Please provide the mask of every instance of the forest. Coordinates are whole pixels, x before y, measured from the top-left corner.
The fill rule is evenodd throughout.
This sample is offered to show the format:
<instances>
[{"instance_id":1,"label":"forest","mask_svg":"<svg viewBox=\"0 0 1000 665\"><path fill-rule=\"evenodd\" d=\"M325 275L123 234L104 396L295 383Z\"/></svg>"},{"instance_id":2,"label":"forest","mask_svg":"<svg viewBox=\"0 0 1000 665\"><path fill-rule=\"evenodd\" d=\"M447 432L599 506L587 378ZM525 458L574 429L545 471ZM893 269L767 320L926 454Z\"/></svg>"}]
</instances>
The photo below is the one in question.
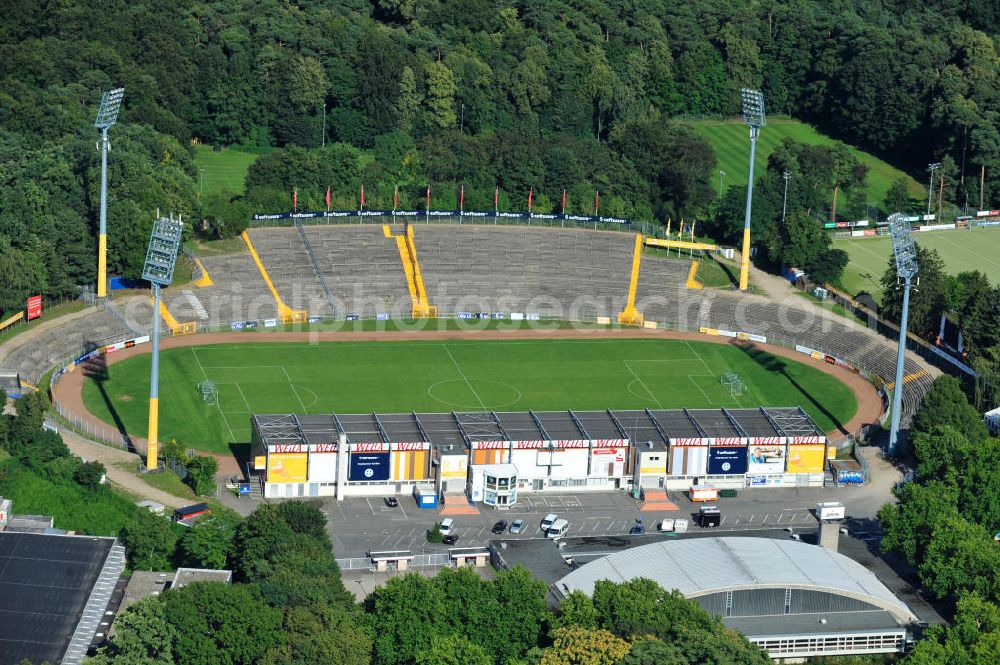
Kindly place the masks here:
<instances>
[{"instance_id":1,"label":"forest","mask_svg":"<svg viewBox=\"0 0 1000 665\"><path fill-rule=\"evenodd\" d=\"M603 212L649 221L681 218L714 220L714 233L727 240L741 192L735 187L719 202L709 184L715 160L709 145L684 124L685 118L737 116L740 87L761 88L770 114L788 114L921 177L927 161L941 161L947 200L978 199L980 167L985 166L985 200L996 208L1000 199L1000 73L995 40L1000 8L990 0L961 1L675 0L335 0L206 2L198 0L9 0L0 20L0 312L17 311L26 295L71 296L93 281L99 174L93 119L101 91L122 85L126 91L120 125L113 129L110 161L109 268L113 274L136 275L156 209L208 220L205 235L227 236L245 224L250 209L290 207L291 190L298 188L303 206L319 207L329 186L336 206L353 207L362 181L372 205L388 206L398 185L403 203L417 201L428 185L447 199L464 187L467 207L488 207L498 186L505 206L520 207L531 189L536 211L556 209L565 190L568 210L586 213L600 191ZM810 246L817 187L841 189L844 213L866 203L856 192L865 175L831 149L824 155L793 144L782 158L817 171L790 200L793 222L779 232L763 232L765 264L802 258L836 276L839 257L823 248L818 256L784 256L782 233L793 234L800 249ZM265 155L248 179L246 195L202 201L191 153L193 143L241 147ZM768 172L755 225L774 225L774 205L767 202Z\"/></svg>"}]
</instances>

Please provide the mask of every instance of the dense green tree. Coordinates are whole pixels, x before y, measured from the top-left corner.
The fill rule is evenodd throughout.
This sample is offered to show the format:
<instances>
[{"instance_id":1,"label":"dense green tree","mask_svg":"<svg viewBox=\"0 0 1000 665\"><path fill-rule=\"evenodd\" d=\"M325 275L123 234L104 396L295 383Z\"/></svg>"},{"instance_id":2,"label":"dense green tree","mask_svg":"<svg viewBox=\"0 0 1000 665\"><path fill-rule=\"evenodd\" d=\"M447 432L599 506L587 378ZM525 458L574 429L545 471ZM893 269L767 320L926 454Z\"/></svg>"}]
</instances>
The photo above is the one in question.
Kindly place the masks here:
<instances>
[{"instance_id":1,"label":"dense green tree","mask_svg":"<svg viewBox=\"0 0 1000 665\"><path fill-rule=\"evenodd\" d=\"M897 504L886 504L879 511L878 516L884 531L881 547L886 552L900 552L910 563L916 563L923 559L931 537L933 525L941 523L950 518L958 517L958 489L951 483L939 480L930 480L925 483L906 483L896 490Z\"/></svg>"},{"instance_id":2,"label":"dense green tree","mask_svg":"<svg viewBox=\"0 0 1000 665\"><path fill-rule=\"evenodd\" d=\"M171 568L171 559L177 539L175 534L169 527L169 520L144 510L136 513L132 520L124 526L119 536L126 550L131 567L137 570L167 570Z\"/></svg>"},{"instance_id":3,"label":"dense green tree","mask_svg":"<svg viewBox=\"0 0 1000 665\"><path fill-rule=\"evenodd\" d=\"M199 522L185 531L178 544L178 554L181 565L200 568L219 569L226 568L233 551L235 535L240 519L226 509L213 512L212 516Z\"/></svg>"},{"instance_id":4,"label":"dense green tree","mask_svg":"<svg viewBox=\"0 0 1000 665\"><path fill-rule=\"evenodd\" d=\"M428 648L417 653L414 661L416 665L491 665L496 661L487 655L483 648L459 634L452 634L443 636L434 635Z\"/></svg>"},{"instance_id":5,"label":"dense green tree","mask_svg":"<svg viewBox=\"0 0 1000 665\"><path fill-rule=\"evenodd\" d=\"M185 467L188 473L186 480L198 496L214 496L217 492L215 477L219 466L218 461L215 457L204 455L197 455L187 460Z\"/></svg>"},{"instance_id":6,"label":"dense green tree","mask_svg":"<svg viewBox=\"0 0 1000 665\"><path fill-rule=\"evenodd\" d=\"M156 596L145 598L128 607L115 617L115 634L91 662L95 665L174 665L174 643L176 636L174 626L167 620L166 607Z\"/></svg>"},{"instance_id":7,"label":"dense green tree","mask_svg":"<svg viewBox=\"0 0 1000 665\"><path fill-rule=\"evenodd\" d=\"M82 486L92 490L97 489L105 477L105 466L99 462L87 462L79 465L73 475L73 480Z\"/></svg>"},{"instance_id":8,"label":"dense green tree","mask_svg":"<svg viewBox=\"0 0 1000 665\"><path fill-rule=\"evenodd\" d=\"M980 414L970 405L957 378L947 375L942 375L935 380L931 388L924 397L921 407L913 419L911 430L916 433L923 432L928 433L941 426L950 426L975 441L986 437L987 431Z\"/></svg>"}]
</instances>

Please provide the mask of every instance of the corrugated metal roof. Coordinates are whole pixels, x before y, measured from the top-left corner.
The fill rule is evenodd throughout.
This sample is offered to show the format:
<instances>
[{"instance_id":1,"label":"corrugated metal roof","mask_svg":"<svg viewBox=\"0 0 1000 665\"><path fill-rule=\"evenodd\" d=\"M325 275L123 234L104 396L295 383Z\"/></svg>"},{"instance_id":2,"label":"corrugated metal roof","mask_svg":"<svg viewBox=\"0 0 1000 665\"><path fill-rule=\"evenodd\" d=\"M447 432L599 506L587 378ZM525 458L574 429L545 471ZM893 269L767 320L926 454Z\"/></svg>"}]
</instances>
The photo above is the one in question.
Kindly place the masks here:
<instances>
[{"instance_id":1,"label":"corrugated metal roof","mask_svg":"<svg viewBox=\"0 0 1000 665\"><path fill-rule=\"evenodd\" d=\"M597 580L624 581L637 578L649 578L667 589L678 589L686 598L731 589L760 587L813 589L859 598L891 612L903 622L916 621L912 611L880 582L870 571L851 559L821 547L798 542L763 538L725 537L662 541L612 554L582 566L557 582L556 587L563 594L577 589L591 595Z\"/></svg>"}]
</instances>

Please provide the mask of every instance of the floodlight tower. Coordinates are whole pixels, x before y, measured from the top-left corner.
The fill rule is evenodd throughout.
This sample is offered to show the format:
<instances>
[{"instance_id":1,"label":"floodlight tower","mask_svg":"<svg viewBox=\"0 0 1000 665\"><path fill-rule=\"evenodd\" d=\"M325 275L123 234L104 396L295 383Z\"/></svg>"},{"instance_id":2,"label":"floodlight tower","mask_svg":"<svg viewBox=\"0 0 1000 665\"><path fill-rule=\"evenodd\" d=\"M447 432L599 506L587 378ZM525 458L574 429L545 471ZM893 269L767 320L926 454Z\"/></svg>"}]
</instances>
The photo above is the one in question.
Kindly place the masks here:
<instances>
[{"instance_id":1,"label":"floodlight tower","mask_svg":"<svg viewBox=\"0 0 1000 665\"><path fill-rule=\"evenodd\" d=\"M95 122L95 127L101 130L101 180L98 270L97 297L103 300L107 295L106 253L107 247L107 231L106 227L107 205L107 154L109 147L108 130L116 123L124 91L123 87L104 92Z\"/></svg>"},{"instance_id":2,"label":"floodlight tower","mask_svg":"<svg viewBox=\"0 0 1000 665\"><path fill-rule=\"evenodd\" d=\"M741 92L743 122L750 127L750 157L747 196L746 200L744 232L740 271L740 290L744 291L748 290L748 278L750 254L750 227L756 141L759 135L760 128L766 125L766 119L763 92L744 88Z\"/></svg>"},{"instance_id":3,"label":"floodlight tower","mask_svg":"<svg viewBox=\"0 0 1000 665\"><path fill-rule=\"evenodd\" d=\"M928 200L927 215L931 215L932 200L933 180L935 171L941 168L942 164L938 162L928 164L928 169L930 173L928 195Z\"/></svg>"},{"instance_id":4,"label":"floodlight tower","mask_svg":"<svg viewBox=\"0 0 1000 665\"><path fill-rule=\"evenodd\" d=\"M787 170L783 171L784 187L783 201L782 214L782 226L784 226L786 215L787 202L788 184L789 180L793 175Z\"/></svg>"},{"instance_id":5,"label":"floodlight tower","mask_svg":"<svg viewBox=\"0 0 1000 665\"><path fill-rule=\"evenodd\" d=\"M181 243L183 225L180 219L175 220L172 216L167 218L160 218L154 221L146 256L142 278L151 283L154 298L153 309L153 323L151 336L152 354L146 465L146 470L155 470L158 465L158 390L159 342L161 287L169 285L172 281L177 254Z\"/></svg>"},{"instance_id":6,"label":"floodlight tower","mask_svg":"<svg viewBox=\"0 0 1000 665\"><path fill-rule=\"evenodd\" d=\"M904 374L904 368L909 301L912 280L918 271L916 248L910 232L910 226L901 213L895 213L888 218L889 227L897 271L897 278L903 280L903 296L895 380L892 398L891 426L888 447L888 454L895 454L898 442Z\"/></svg>"}]
</instances>

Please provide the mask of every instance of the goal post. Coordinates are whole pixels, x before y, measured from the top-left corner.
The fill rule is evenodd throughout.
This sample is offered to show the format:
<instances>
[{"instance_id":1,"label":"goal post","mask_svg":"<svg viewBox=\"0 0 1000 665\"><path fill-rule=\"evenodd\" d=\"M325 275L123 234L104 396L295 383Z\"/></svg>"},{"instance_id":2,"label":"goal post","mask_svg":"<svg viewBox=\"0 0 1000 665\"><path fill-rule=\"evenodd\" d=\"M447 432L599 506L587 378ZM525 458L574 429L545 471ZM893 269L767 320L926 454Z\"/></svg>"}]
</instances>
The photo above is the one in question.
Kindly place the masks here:
<instances>
[{"instance_id":1,"label":"goal post","mask_svg":"<svg viewBox=\"0 0 1000 665\"><path fill-rule=\"evenodd\" d=\"M198 389L202 397L203 401L210 405L214 405L218 404L218 392L215 382L211 380L205 380L198 383Z\"/></svg>"},{"instance_id":2,"label":"goal post","mask_svg":"<svg viewBox=\"0 0 1000 665\"><path fill-rule=\"evenodd\" d=\"M720 375L720 385L734 398L741 396L744 391L744 382L739 374L730 372L725 372Z\"/></svg>"}]
</instances>

